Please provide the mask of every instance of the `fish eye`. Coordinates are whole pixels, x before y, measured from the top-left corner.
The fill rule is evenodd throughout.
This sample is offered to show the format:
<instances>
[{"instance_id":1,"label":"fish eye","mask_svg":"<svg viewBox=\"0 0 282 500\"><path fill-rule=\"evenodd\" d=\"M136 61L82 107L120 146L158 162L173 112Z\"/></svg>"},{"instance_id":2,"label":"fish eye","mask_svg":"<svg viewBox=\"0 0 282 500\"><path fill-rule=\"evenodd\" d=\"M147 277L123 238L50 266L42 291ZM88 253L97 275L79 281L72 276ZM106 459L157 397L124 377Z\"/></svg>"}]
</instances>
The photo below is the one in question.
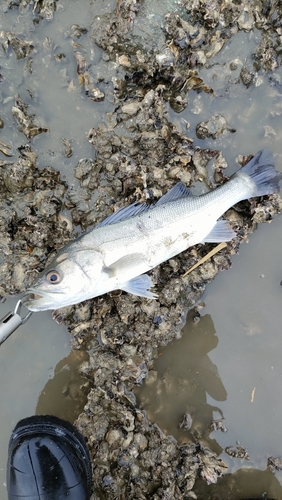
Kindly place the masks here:
<instances>
[{"instance_id":1,"label":"fish eye","mask_svg":"<svg viewBox=\"0 0 282 500\"><path fill-rule=\"evenodd\" d=\"M51 270L46 274L46 278L49 283L54 284L58 284L61 280L61 275L55 270Z\"/></svg>"}]
</instances>

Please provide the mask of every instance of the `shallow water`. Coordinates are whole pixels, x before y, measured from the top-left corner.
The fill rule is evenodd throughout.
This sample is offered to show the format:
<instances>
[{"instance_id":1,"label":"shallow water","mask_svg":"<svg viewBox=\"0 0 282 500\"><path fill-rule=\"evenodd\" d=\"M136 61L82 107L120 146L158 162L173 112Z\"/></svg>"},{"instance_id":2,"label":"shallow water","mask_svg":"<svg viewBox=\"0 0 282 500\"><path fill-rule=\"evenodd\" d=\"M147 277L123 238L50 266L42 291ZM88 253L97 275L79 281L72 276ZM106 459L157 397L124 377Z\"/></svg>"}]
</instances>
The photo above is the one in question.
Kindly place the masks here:
<instances>
[{"instance_id":1,"label":"shallow water","mask_svg":"<svg viewBox=\"0 0 282 500\"><path fill-rule=\"evenodd\" d=\"M199 439L221 454L231 473L245 466L265 470L268 455L282 456L280 426L282 411L280 388L282 375L281 356L281 262L282 218L277 216L272 224L260 225L247 244L242 245L239 255L233 257L233 269L219 275L207 289L202 300L205 304L199 322L195 324L190 313L182 338L163 349L155 363L155 370L138 393L138 398L152 420L158 423L165 432L172 434L181 442ZM9 62L1 54L1 63L10 82L9 93L2 92L1 116L6 124L1 131L1 141L12 145L13 152L26 141L10 115L15 93L32 106L32 101L39 102L42 122L51 132L33 138L33 144L39 152L39 167L50 165L60 170L70 184L76 185L72 170L80 158L94 157L93 147L88 143L86 135L89 129L98 125L105 113L114 109L110 97L101 103L93 103L86 99L77 82L73 51L67 32L74 22L89 28L89 19L111 11L115 2L83 2L76 0L67 7L60 4L52 22L43 21L35 27L30 16L15 9L1 16L1 29L14 31L18 34L28 33L40 55L34 58L34 73L23 78L22 71L25 61L16 61L12 54ZM35 413L51 413L73 421L84 406L85 396L79 387L85 382L77 374L77 366L87 358L86 354L70 353L70 338L64 328L56 324L47 312L34 314L28 323L12 335L0 349L1 406L0 461L0 498L6 499L5 474L7 444L12 429L19 419ZM180 114L169 111L170 119L200 146L221 149L229 163L228 174L236 170L235 157L239 154L254 153L266 145L276 153L276 162L281 172L281 116L271 116L271 112L280 106L282 89L269 85L269 75L260 74L260 84L246 89L243 84L230 81L229 62L239 56L242 60L250 54L261 35L241 32L212 60L213 67L201 72L202 78L215 89L215 96L190 92L188 108ZM236 128L236 133L202 141L195 137L195 125L217 113L222 113L230 126ZM111 89L111 77L122 71L103 59L101 50L91 45L91 62L97 64L97 75L102 75L101 88ZM223 451L226 446L235 445L237 440L248 450L250 461L231 458ZM220 417L229 428L228 433L208 432L211 419ZM61 136L71 140L74 152L70 160L64 156ZM178 428L185 411L191 414L192 426L189 432ZM0 305L0 316L13 309L16 299ZM242 495L257 494L248 487L249 478L242 483ZM281 473L262 479L262 487L276 478L282 484ZM67 57L64 63L56 62L53 55L63 51ZM51 48L45 49L42 43L47 36L53 40ZM30 100L27 88L31 89L34 97ZM232 72L232 80L238 78L238 72ZM187 132L186 122L191 125Z\"/></svg>"},{"instance_id":2,"label":"shallow water","mask_svg":"<svg viewBox=\"0 0 282 500\"><path fill-rule=\"evenodd\" d=\"M31 318L7 339L0 349L0 376L1 422L0 445L0 499L6 498L6 488L5 488L8 441L12 430L20 419L35 414L51 414L72 422L77 418L86 402L86 393L83 389L87 384L86 379L81 376L78 369L81 364L88 359L88 354L82 351L71 351L71 337L64 327L54 322L49 311L45 311L39 315L33 314ZM4 304L0 304L0 317L13 310L16 302L14 299L9 299Z\"/></svg>"},{"instance_id":3,"label":"shallow water","mask_svg":"<svg viewBox=\"0 0 282 500\"><path fill-rule=\"evenodd\" d=\"M241 245L239 255L233 256L231 270L219 274L207 288L202 298L203 307L199 321L195 323L192 312L188 314L187 321L182 333L182 339L174 341L160 352L154 367L157 373L153 373L139 391L138 397L141 405L148 413L150 419L158 424L167 433L176 437L181 443L200 440L220 455L229 468L230 473L242 467L265 469L269 455L281 457L281 429L282 409L281 386L282 373L281 354L282 343L281 334L282 315L281 302L281 274L282 217L277 216L271 224L260 225L257 231L250 236L249 243ZM235 446L237 441L246 448L250 457L249 461L231 457L223 450L228 446ZM220 420L230 429L226 432L213 431L209 429L213 419ZM178 429L186 411L192 416L192 426L190 430ZM277 472L275 476L282 485L282 474Z\"/></svg>"},{"instance_id":4,"label":"shallow water","mask_svg":"<svg viewBox=\"0 0 282 500\"><path fill-rule=\"evenodd\" d=\"M25 103L30 104L29 113L35 112L40 102L40 117L36 112L36 121L50 129L49 133L37 136L32 141L32 148L39 153L38 164L40 168L49 165L61 170L64 178L74 185L73 168L81 158L94 156L93 148L87 140L87 131L92 127L98 125L102 112L107 112L113 107L109 101L94 104L85 99L77 82L76 67L68 31L74 22L88 26L96 11L101 9L101 2L87 2L82 10L80 1L71 2L71 10L59 5L52 22L43 21L37 26L33 25L31 13L26 9L21 13L16 9L3 13L5 9L3 1L0 6L0 29L6 31L14 31L18 36L25 35L26 39L33 41L37 55L34 59L32 76L27 72L22 76L26 59L17 61L12 50L9 59L0 51L1 70L10 85L0 88L1 96L1 115L5 125L0 134L1 141L12 146L12 154L17 154L16 148L28 142L25 136L19 132L11 112L15 96L18 92ZM20 419L30 415L47 413L56 415L73 422L81 412L86 402L86 393L81 387L87 383L78 373L78 366L89 357L83 352L71 352L71 339L66 329L52 320L51 311L33 315L26 325L17 330L0 348L0 388L1 404L0 417L1 421L0 444L0 499L5 500L7 496L5 484L8 442L12 429ZM0 318L14 308L18 298L11 298L4 304L0 304ZM73 156L69 159L65 157L61 137L70 140L73 148ZM91 56L93 61L98 61L102 67L101 50L96 47ZM56 62L53 55L63 51L67 57L63 64ZM44 48L43 42L46 37L50 37L52 43L50 48ZM104 11L111 10L113 2L102 2ZM1 153L1 160L6 157Z\"/></svg>"},{"instance_id":5,"label":"shallow water","mask_svg":"<svg viewBox=\"0 0 282 500\"><path fill-rule=\"evenodd\" d=\"M276 161L278 170L282 170L282 159L281 147L282 129L280 111L281 113L282 87L271 83L272 73L259 72L256 84L246 88L240 80L240 71L247 58L253 53L261 38L261 32L256 30L249 33L241 31L231 38L219 53L210 60L208 69L200 69L199 74L203 80L213 88L214 94L190 92L188 96L188 106L182 113L178 114L170 110L170 117L178 126L181 130L194 139L194 144L203 147L221 150L229 164L227 172L232 173L236 171L238 167L234 161L238 154L253 154L264 147L268 147L278 156ZM216 139L209 138L202 140L195 136L195 127L199 122L206 121L213 115L224 115L229 126L236 129L236 133L224 133ZM237 60L238 68L231 71L230 62ZM281 68L274 70L274 74L281 75ZM187 122L190 126L187 132Z\"/></svg>"},{"instance_id":6,"label":"shallow water","mask_svg":"<svg viewBox=\"0 0 282 500\"><path fill-rule=\"evenodd\" d=\"M31 53L33 57L32 74L25 72L23 77L23 68L26 63L26 59L17 61L13 52L8 62L2 54L1 61L5 70L5 76L10 82L7 93L6 86L2 93L4 103L1 107L1 116L5 123L11 123L11 108L14 103L14 95L19 93L24 102L29 105L29 113L36 112L36 121L49 129L49 133L37 135L32 141L34 149L39 152L38 163L39 168L48 165L60 170L69 182L75 183L73 176L73 167L82 158L93 157L94 153L93 148L87 140L87 133L90 128L98 125L101 120L101 115L111 110L113 105L108 98L102 102L93 103L86 98L77 78L74 50L83 50L79 45L74 49L69 34L70 27L75 23L89 28L89 22L101 9L101 1L84 2L83 9L80 1L73 1L69 9L59 4L52 22L42 21L37 26L33 24L31 12L26 8L20 16L17 8L1 15L0 29L13 31L19 36L26 34L27 40L32 40L35 50ZM95 63L97 67L97 80L102 73L104 81L100 84L101 88L111 86L110 80L112 67L111 63L104 62L102 58L102 51L89 40L91 32L91 27L88 33L74 43L88 43L91 47L88 53L90 57L89 63ZM12 140L14 153L17 146L28 141L17 129L15 121L13 118L11 126L1 130L1 141L8 144ZM62 137L70 141L73 149L73 157L65 158ZM113 9L114 1L102 2L104 13ZM61 62L57 61L54 56L61 53L65 55ZM38 107L40 103L40 117L38 113ZM4 5L0 6L0 15Z\"/></svg>"},{"instance_id":7,"label":"shallow water","mask_svg":"<svg viewBox=\"0 0 282 500\"><path fill-rule=\"evenodd\" d=\"M0 386L1 412L0 455L0 498L6 498L6 489L4 485L6 478L6 468L8 440L12 430L19 419L35 414L39 396L48 380L53 377L54 370L58 361L70 354L70 338L64 328L55 327L50 314L46 312L41 316L40 327L38 329L38 319L35 315L2 345L0 351L0 374L1 382ZM1 318L15 306L15 300L11 299L4 304L0 304L0 312ZM48 409L52 412L52 406L51 401Z\"/></svg>"},{"instance_id":8,"label":"shallow water","mask_svg":"<svg viewBox=\"0 0 282 500\"><path fill-rule=\"evenodd\" d=\"M240 246L240 253L232 258L233 266L228 272L219 274L207 288L202 298L203 306L199 322L195 323L190 312L180 340L176 340L160 352L151 375L138 393L140 404L148 413L150 419L181 442L200 440L217 452L229 467L228 472L233 472L243 467L265 470L268 456L282 456L281 426L282 412L281 386L282 368L280 352L282 347L281 332L282 317L281 302L281 266L282 220L280 215L270 224L262 224L249 238L249 243ZM202 147L219 148L229 163L227 173L232 173L238 168L233 160L238 153L247 154L267 146L274 152L277 170L282 171L281 152L281 140L282 128L280 115L276 115L282 99L281 88L271 85L269 75L261 72L257 85L247 89L240 83L232 83L238 76L238 72L230 72L229 63L238 56L242 62L254 49L254 43L259 40L260 32L251 33L239 32L212 61L212 69L200 71L200 76L215 89L216 95L190 93L189 107L178 115L171 111L170 116L184 132L188 121L193 132L197 124L216 114L224 115L229 126L236 129L236 133L224 135L215 140L195 138L195 143ZM223 450L228 446L236 446L237 441L248 450L250 461L231 457ZM242 474L240 495L257 495L255 489L250 488L250 476ZM270 495L270 477L282 485L282 473L278 472L272 476L268 473L262 476L261 484ZM210 431L209 427L213 419L219 419L230 429L226 432ZM190 430L178 429L185 413L189 413ZM200 486L205 495L216 494L217 489ZM274 490L280 499L282 492L279 487Z\"/></svg>"}]
</instances>

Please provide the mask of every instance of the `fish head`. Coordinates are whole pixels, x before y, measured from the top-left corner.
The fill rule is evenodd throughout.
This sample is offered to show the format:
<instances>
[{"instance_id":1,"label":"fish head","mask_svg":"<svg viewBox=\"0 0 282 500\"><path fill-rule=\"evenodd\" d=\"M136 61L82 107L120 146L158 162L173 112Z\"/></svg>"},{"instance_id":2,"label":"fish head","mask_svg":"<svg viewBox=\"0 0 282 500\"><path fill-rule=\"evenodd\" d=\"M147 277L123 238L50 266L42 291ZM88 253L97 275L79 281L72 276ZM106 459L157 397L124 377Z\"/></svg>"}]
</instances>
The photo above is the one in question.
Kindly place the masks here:
<instances>
[{"instance_id":1,"label":"fish head","mask_svg":"<svg viewBox=\"0 0 282 500\"><path fill-rule=\"evenodd\" d=\"M55 257L44 271L40 273L35 281L30 288L28 288L22 300L25 306L30 310L34 312L59 308L78 303L95 295L93 291L95 287L95 282L93 283L93 275L97 277L96 283L101 275L101 261L100 256L97 252L96 260L92 252L90 259L88 250L77 250L74 255L68 252L61 252Z\"/></svg>"}]
</instances>

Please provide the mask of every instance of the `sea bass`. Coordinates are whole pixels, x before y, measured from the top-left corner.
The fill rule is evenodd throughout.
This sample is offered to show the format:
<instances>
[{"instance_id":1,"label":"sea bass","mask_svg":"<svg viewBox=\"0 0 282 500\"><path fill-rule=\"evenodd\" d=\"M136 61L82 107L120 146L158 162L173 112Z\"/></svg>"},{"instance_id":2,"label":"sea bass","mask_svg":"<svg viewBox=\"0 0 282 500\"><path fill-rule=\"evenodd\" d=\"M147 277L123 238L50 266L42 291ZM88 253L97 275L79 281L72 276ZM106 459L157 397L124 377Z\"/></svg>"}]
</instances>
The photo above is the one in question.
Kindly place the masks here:
<instances>
[{"instance_id":1,"label":"sea bass","mask_svg":"<svg viewBox=\"0 0 282 500\"><path fill-rule=\"evenodd\" d=\"M26 292L23 300L26 307L32 311L39 311L67 306L119 289L135 295L151 299L157 296L149 289L154 285L146 272L197 243L229 241L236 235L227 221L218 219L232 206L242 200L273 193L279 191L279 181L282 175L275 170L272 155L266 150L262 150L245 166L232 176L228 182L209 193L194 197L183 183L179 182L153 205L138 203L122 208L60 250L49 265Z\"/></svg>"}]
</instances>

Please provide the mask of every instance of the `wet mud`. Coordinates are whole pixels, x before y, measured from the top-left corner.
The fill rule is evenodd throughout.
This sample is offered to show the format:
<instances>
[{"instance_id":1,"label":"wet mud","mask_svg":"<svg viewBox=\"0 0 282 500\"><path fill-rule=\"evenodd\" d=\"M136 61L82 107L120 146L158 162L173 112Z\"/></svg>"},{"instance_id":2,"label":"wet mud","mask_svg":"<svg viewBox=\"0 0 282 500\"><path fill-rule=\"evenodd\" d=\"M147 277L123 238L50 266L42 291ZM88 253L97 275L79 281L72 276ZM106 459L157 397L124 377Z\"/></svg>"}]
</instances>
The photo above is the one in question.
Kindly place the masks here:
<instances>
[{"instance_id":1,"label":"wet mud","mask_svg":"<svg viewBox=\"0 0 282 500\"><path fill-rule=\"evenodd\" d=\"M222 113L214 113L207 119L198 114L196 126L186 123L186 129L171 121L171 113L178 114L189 108L189 96L216 95L211 83L199 75L202 68L207 72L214 58L238 32L261 32L260 40L243 64L234 60L226 77L231 79L232 71L239 70L236 85L242 85L245 92L256 85L262 72L271 76L274 87L281 86L281 6L275 2L238 3L215 1L167 2L154 14L147 1L121 0L107 4L103 13L98 13L102 2L86 2L84 24L77 24L75 14L77 6L43 0L43 2L5 2L4 14L14 27L1 31L1 101L4 109L1 133L0 188L0 293L2 297L23 292L60 247L122 206L137 201L156 201L180 180L200 193L217 187L228 179L226 168L228 164L219 147L200 147L199 141L219 139L229 145L237 131ZM218 480L224 473L232 499L242 497L231 495L236 483L223 460L203 442L198 434L184 444L165 434L138 405L134 391L147 377L154 377L154 358L159 348L180 337L188 309L196 318L199 313L199 302L206 287L220 271L230 269L231 258L260 222L270 222L282 207L279 195L242 202L225 214L237 235L225 248L187 276L185 272L211 250L215 245L198 245L166 262L150 273L159 299L148 301L118 291L53 313L54 320L66 327L72 336L72 348L89 352L80 369L86 380L73 390L87 392L87 403L75 423L87 439L93 467L93 493L90 499L161 499L208 498L202 489ZM45 65L46 59L62 82L63 93L73 93L81 102L76 108L78 114L65 131L52 135L52 108L47 111L40 105L44 97L36 84L39 74L33 69L41 60ZM64 14L68 20L60 45L47 35L48 25ZM21 81L17 89L10 83L9 62L20 65ZM182 424L184 429L191 429L193 416L188 408ZM237 152L239 163L243 165L248 161L243 149ZM28 37L17 22L18 15L24 19ZM5 143L5 127L13 130L10 140ZM279 102L272 112L281 113L281 107ZM218 491L213 498L227 498ZM41 26L46 38L38 35ZM54 143L50 153L50 136Z\"/></svg>"}]
</instances>

